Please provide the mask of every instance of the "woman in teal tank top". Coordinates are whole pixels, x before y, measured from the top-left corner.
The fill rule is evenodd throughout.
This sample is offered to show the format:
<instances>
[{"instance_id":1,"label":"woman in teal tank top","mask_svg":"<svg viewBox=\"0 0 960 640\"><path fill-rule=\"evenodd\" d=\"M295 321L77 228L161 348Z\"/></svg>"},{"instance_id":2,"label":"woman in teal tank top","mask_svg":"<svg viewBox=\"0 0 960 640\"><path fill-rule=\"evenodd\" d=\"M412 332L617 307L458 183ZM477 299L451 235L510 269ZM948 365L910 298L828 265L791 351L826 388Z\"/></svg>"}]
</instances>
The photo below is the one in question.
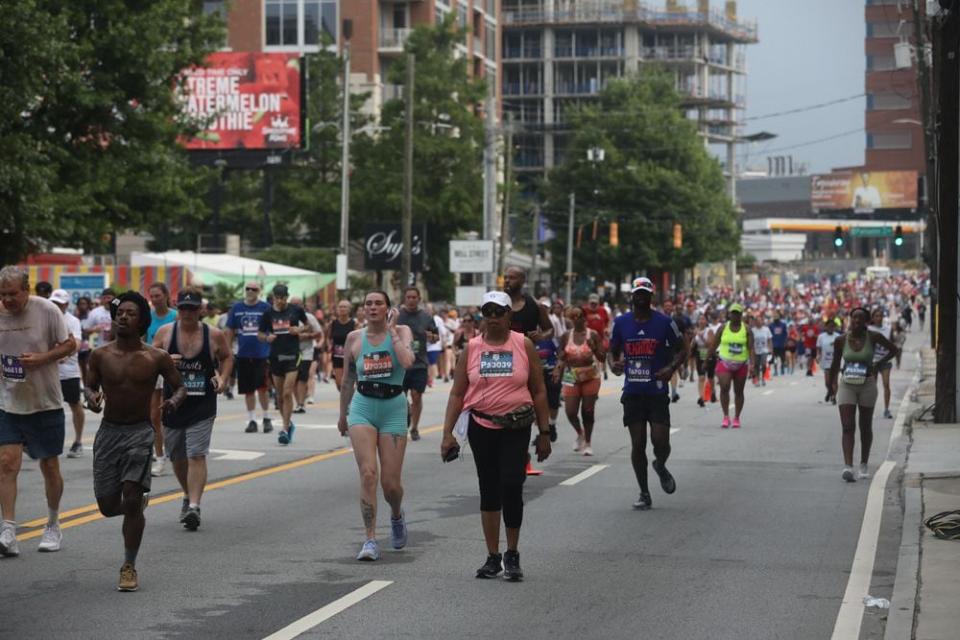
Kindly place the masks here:
<instances>
[{"instance_id":1,"label":"woman in teal tank top","mask_svg":"<svg viewBox=\"0 0 960 640\"><path fill-rule=\"evenodd\" d=\"M837 400L842 429L842 447L844 462L842 478L848 482L869 478L868 463L873 436L872 429L873 410L877 399L877 370L885 363L896 357L898 348L882 334L866 330L870 314L865 308L859 307L851 311L849 332L835 339L834 356L829 375L834 396ZM860 467L855 477L853 466L853 455L858 407L861 448ZM874 363L874 351L885 347L889 352L878 361Z\"/></svg>"},{"instance_id":2,"label":"woman in teal tank top","mask_svg":"<svg viewBox=\"0 0 960 640\"><path fill-rule=\"evenodd\" d=\"M341 387L341 408L338 426L341 435L349 435L359 470L361 489L361 509L366 537L357 560L374 561L380 557L376 536L377 480L379 476L385 499L391 507L391 542L396 550L406 545L407 531L401 503L403 495L401 475L407 437L407 423L408 409L402 386L406 368L414 363L415 356L411 347L413 337L409 327L396 325L397 311L391 308L387 293L373 290L366 295L363 306L367 325L348 334L344 347L344 362L346 370Z\"/></svg>"}]
</instances>

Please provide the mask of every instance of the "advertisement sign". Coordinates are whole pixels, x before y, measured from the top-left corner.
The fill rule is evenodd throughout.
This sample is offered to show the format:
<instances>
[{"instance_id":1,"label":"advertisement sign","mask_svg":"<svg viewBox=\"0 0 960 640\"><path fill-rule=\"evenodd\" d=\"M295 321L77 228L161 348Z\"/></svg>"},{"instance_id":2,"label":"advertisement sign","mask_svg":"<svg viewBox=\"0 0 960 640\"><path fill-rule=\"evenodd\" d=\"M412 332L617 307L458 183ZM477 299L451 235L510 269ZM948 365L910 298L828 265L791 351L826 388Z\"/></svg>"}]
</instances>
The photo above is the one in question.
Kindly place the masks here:
<instances>
[{"instance_id":1,"label":"advertisement sign","mask_svg":"<svg viewBox=\"0 0 960 640\"><path fill-rule=\"evenodd\" d=\"M401 270L403 246L401 225L397 223L369 223L365 226L364 241L364 270ZM412 229L411 271L418 272L423 270L425 247L426 225L414 225Z\"/></svg>"},{"instance_id":2,"label":"advertisement sign","mask_svg":"<svg viewBox=\"0 0 960 640\"><path fill-rule=\"evenodd\" d=\"M88 274L61 274L59 280L59 288L66 290L70 294L71 300L71 305L75 306L79 298L84 296L89 297L92 301L98 299L102 291L108 286L106 273L90 273Z\"/></svg>"},{"instance_id":3,"label":"advertisement sign","mask_svg":"<svg viewBox=\"0 0 960 640\"><path fill-rule=\"evenodd\" d=\"M449 260L449 269L451 273L491 273L494 269L494 257L493 240L450 240L449 245L450 255Z\"/></svg>"},{"instance_id":4,"label":"advertisement sign","mask_svg":"<svg viewBox=\"0 0 960 640\"><path fill-rule=\"evenodd\" d=\"M812 176L811 206L814 210L831 209L852 209L858 211L872 211L877 209L898 208L916 208L918 204L918 171L847 171Z\"/></svg>"},{"instance_id":5,"label":"advertisement sign","mask_svg":"<svg viewBox=\"0 0 960 640\"><path fill-rule=\"evenodd\" d=\"M207 57L207 67L193 67L182 72L179 97L184 113L192 120L203 124L204 128L196 137L181 141L188 150L223 150L246 149L255 150L296 148L301 146L302 132L302 108L301 58L294 53L218 52Z\"/></svg>"}]
</instances>

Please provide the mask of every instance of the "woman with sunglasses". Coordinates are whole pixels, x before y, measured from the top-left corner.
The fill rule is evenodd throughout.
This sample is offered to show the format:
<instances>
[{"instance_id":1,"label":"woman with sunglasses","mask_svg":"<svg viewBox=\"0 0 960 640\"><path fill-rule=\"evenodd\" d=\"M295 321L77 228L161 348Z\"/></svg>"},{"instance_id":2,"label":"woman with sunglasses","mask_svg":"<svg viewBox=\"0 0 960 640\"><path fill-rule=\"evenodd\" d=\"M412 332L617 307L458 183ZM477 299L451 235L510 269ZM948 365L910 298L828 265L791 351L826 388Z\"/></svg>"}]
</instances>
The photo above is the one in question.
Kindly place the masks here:
<instances>
[{"instance_id":1,"label":"woman with sunglasses","mask_svg":"<svg viewBox=\"0 0 960 640\"><path fill-rule=\"evenodd\" d=\"M898 349L884 334L868 329L870 314L864 307L857 307L851 311L849 332L837 338L834 344L834 355L830 370L830 378L833 395L838 405L842 429L842 448L844 460L843 479L848 482L871 477L868 470L869 455L873 437L872 428L873 411L877 400L877 374L896 356ZM861 446L860 467L855 477L853 468L853 457L858 407ZM875 353L884 348L884 355L878 360Z\"/></svg>"},{"instance_id":2,"label":"woman with sunglasses","mask_svg":"<svg viewBox=\"0 0 960 640\"><path fill-rule=\"evenodd\" d=\"M356 560L374 561L380 558L376 535L378 456L380 482L385 499L391 507L391 541L394 549L402 549L407 543L407 531L402 505L403 492L401 474L407 440L407 404L402 385L407 368L414 363L415 355L412 349L412 334L409 327L397 324L398 312L390 307L389 297L383 291L371 291L365 296L363 307L368 326L351 332L345 341L344 359L347 366L341 389L341 408L338 426L341 435L349 435L359 470L361 489L361 508L366 538Z\"/></svg>"},{"instance_id":3,"label":"woman with sunglasses","mask_svg":"<svg viewBox=\"0 0 960 640\"><path fill-rule=\"evenodd\" d=\"M598 332L587 327L585 312L579 307L569 307L565 316L573 327L561 336L558 351L558 364L553 373L554 381L562 381L563 387L562 392L566 416L577 433L577 439L573 450L585 456L593 456L592 441L595 413L595 407L601 384L598 363L603 361L604 357L602 339Z\"/></svg>"},{"instance_id":4,"label":"woman with sunglasses","mask_svg":"<svg viewBox=\"0 0 960 640\"><path fill-rule=\"evenodd\" d=\"M522 487L526 477L527 449L533 423L537 424L539 435L536 441L537 460L542 461L550 455L549 412L539 357L532 341L520 333L511 331L512 309L510 295L492 290L483 296L481 310L484 319L481 334L469 341L457 364L445 416L441 455L445 461L457 443L452 431L464 412L469 412L467 435L474 457L479 481L481 522L488 553L487 561L477 570L476 578L493 579L502 571L506 580L519 581L523 576L519 561L518 544L523 515ZM507 551L502 556L499 551L501 514L506 530Z\"/></svg>"}]
</instances>

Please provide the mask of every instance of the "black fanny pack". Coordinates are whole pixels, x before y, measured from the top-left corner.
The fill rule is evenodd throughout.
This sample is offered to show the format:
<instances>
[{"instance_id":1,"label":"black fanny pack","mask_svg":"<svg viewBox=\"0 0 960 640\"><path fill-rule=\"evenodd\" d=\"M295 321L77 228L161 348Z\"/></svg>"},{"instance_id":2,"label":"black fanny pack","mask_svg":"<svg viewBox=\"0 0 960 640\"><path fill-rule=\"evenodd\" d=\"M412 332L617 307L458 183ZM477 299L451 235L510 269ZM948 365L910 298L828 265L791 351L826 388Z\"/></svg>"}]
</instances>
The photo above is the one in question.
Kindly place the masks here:
<instances>
[{"instance_id":1,"label":"black fanny pack","mask_svg":"<svg viewBox=\"0 0 960 640\"><path fill-rule=\"evenodd\" d=\"M488 420L498 426L508 429L525 429L530 427L534 422L536 418L536 414L533 405L526 405L502 416L497 416L491 415L475 410L470 410L473 415L482 419Z\"/></svg>"},{"instance_id":2,"label":"black fanny pack","mask_svg":"<svg viewBox=\"0 0 960 640\"><path fill-rule=\"evenodd\" d=\"M376 382L368 381L357 381L357 390L362 396L379 399L388 399L393 398L404 392L402 386Z\"/></svg>"}]
</instances>

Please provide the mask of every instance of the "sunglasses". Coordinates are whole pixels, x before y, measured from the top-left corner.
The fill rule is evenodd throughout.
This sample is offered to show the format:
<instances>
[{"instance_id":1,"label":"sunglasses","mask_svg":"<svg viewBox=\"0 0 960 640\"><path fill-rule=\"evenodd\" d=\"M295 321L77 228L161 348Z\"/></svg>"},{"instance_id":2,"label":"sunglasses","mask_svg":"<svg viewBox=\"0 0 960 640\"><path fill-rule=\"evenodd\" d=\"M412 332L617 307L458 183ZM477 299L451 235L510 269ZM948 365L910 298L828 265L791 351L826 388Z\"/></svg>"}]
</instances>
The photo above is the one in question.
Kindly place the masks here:
<instances>
[{"instance_id":1,"label":"sunglasses","mask_svg":"<svg viewBox=\"0 0 960 640\"><path fill-rule=\"evenodd\" d=\"M244 291L253 292L258 292L261 290L258 288L248 287L244 289L246 290Z\"/></svg>"},{"instance_id":2,"label":"sunglasses","mask_svg":"<svg viewBox=\"0 0 960 640\"><path fill-rule=\"evenodd\" d=\"M499 318L504 316L507 312L507 308L497 305L492 305L492 304L482 308L481 312L484 318Z\"/></svg>"}]
</instances>

